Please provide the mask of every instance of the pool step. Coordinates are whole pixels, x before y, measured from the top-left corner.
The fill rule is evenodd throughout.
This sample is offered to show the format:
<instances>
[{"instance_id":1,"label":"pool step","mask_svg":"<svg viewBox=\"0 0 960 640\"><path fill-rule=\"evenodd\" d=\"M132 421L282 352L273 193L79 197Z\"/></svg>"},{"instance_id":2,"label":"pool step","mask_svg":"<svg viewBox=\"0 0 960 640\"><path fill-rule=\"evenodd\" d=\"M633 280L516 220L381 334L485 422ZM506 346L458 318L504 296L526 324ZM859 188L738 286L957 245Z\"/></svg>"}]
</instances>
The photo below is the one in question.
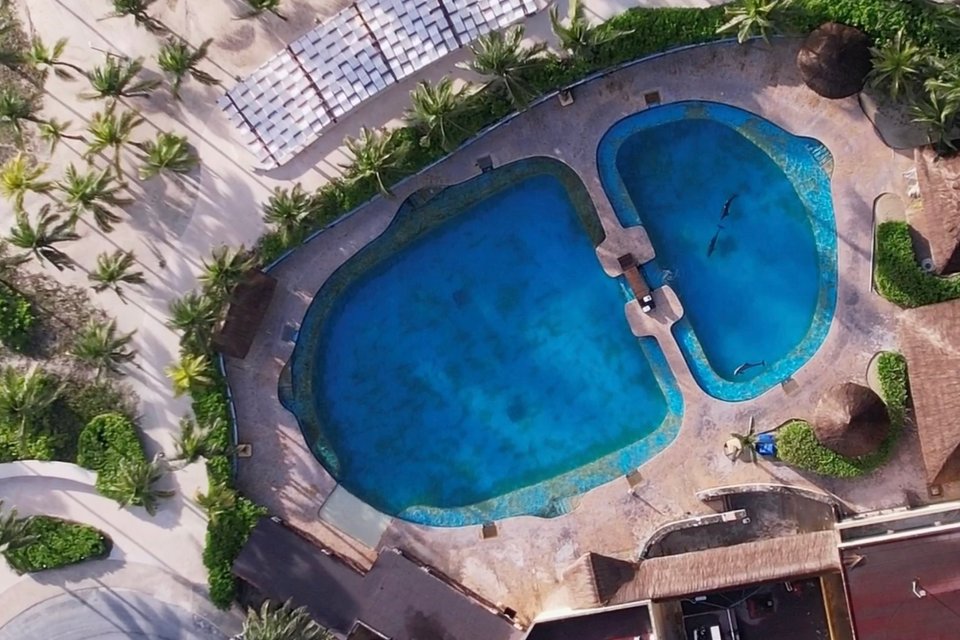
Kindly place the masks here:
<instances>
[{"instance_id":1,"label":"pool step","mask_svg":"<svg viewBox=\"0 0 960 640\"><path fill-rule=\"evenodd\" d=\"M832 155L825 145L813 140L807 140L811 153L817 162L823 169L829 173L832 173L834 162Z\"/></svg>"}]
</instances>

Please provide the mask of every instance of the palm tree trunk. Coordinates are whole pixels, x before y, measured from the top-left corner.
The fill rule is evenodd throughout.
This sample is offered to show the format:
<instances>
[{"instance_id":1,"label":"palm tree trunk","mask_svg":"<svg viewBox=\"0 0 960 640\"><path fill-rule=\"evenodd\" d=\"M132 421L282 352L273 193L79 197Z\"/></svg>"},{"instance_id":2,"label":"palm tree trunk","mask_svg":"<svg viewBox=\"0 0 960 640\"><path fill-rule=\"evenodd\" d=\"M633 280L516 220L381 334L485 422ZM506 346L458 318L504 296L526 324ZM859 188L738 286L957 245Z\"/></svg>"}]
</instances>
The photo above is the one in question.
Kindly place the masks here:
<instances>
[{"instance_id":1,"label":"palm tree trunk","mask_svg":"<svg viewBox=\"0 0 960 640\"><path fill-rule=\"evenodd\" d=\"M87 76L87 71L77 65L64 61L57 61L52 64L55 66L63 66L71 69L77 72L82 76Z\"/></svg>"}]
</instances>

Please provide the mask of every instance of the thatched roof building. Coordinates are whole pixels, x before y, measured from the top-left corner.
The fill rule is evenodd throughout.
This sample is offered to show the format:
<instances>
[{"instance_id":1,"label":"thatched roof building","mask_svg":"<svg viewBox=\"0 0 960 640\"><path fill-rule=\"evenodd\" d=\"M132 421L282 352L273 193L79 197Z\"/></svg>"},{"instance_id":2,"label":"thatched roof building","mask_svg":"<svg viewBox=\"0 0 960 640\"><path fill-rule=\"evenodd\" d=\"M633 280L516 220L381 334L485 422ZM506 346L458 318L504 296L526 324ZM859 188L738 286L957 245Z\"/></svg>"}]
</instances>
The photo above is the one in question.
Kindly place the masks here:
<instances>
[{"instance_id":1,"label":"thatched roof building","mask_svg":"<svg viewBox=\"0 0 960 640\"><path fill-rule=\"evenodd\" d=\"M816 409L813 429L818 441L827 448L842 455L853 458L863 456L873 452L878 448L888 433L890 426L889 417L883 400L870 388L851 382L846 382L832 388L823 395Z\"/></svg>"},{"instance_id":2,"label":"thatched roof building","mask_svg":"<svg viewBox=\"0 0 960 640\"><path fill-rule=\"evenodd\" d=\"M584 608L619 605L648 600L670 599L712 592L725 589L818 575L841 570L837 546L837 533L831 530L765 539L747 543L643 560L634 564L594 554L586 554L564 572L563 581L573 599L573 607Z\"/></svg>"},{"instance_id":3,"label":"thatched roof building","mask_svg":"<svg viewBox=\"0 0 960 640\"><path fill-rule=\"evenodd\" d=\"M220 352L230 357L244 358L249 350L270 304L277 285L276 279L259 270L251 270L245 274L243 279L232 292L226 317L220 329L213 338L213 345Z\"/></svg>"},{"instance_id":4,"label":"thatched roof building","mask_svg":"<svg viewBox=\"0 0 960 640\"><path fill-rule=\"evenodd\" d=\"M960 299L905 311L901 316L900 325L901 342L909 371L910 391L928 484L943 484L960 480Z\"/></svg>"},{"instance_id":5,"label":"thatched roof building","mask_svg":"<svg viewBox=\"0 0 960 640\"><path fill-rule=\"evenodd\" d=\"M862 89L866 77L872 67L869 38L862 32L855 28L838 23L828 22L811 32L798 52L797 64L805 83L813 90L821 96L834 99L847 97L857 93Z\"/></svg>"},{"instance_id":6,"label":"thatched roof building","mask_svg":"<svg viewBox=\"0 0 960 640\"><path fill-rule=\"evenodd\" d=\"M915 150L918 183L922 200L922 207L911 218L911 223L928 244L935 273L943 275L960 272L960 154L949 157L938 157L932 146L926 146Z\"/></svg>"},{"instance_id":7,"label":"thatched roof building","mask_svg":"<svg viewBox=\"0 0 960 640\"><path fill-rule=\"evenodd\" d=\"M637 564L591 552L583 555L563 572L562 579L577 608L593 608L605 606L625 584L635 578Z\"/></svg>"}]
</instances>

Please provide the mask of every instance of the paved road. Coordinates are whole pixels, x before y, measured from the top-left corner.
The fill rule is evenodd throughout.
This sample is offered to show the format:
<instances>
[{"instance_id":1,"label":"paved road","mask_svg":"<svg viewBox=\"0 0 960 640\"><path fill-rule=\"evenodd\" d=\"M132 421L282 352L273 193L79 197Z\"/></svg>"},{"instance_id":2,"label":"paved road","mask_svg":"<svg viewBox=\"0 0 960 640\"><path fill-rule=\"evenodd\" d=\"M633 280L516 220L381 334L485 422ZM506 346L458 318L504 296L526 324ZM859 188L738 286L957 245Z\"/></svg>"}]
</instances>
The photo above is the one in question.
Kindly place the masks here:
<instances>
[{"instance_id":1,"label":"paved road","mask_svg":"<svg viewBox=\"0 0 960 640\"><path fill-rule=\"evenodd\" d=\"M68 592L42 602L21 613L0 630L0 640L227 640L228 636L208 620L176 605L172 605L136 591L104 588L88 588Z\"/></svg>"}]
</instances>

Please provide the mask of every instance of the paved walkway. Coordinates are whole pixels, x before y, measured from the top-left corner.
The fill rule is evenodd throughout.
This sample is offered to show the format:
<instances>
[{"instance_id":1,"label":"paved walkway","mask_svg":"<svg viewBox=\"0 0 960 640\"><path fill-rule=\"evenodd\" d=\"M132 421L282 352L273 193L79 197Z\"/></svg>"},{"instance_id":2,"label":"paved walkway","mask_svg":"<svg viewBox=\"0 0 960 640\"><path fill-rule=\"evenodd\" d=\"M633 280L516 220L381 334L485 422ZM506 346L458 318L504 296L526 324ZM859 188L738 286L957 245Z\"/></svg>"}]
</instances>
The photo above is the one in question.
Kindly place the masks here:
<instances>
[{"instance_id":1,"label":"paved walkway","mask_svg":"<svg viewBox=\"0 0 960 640\"><path fill-rule=\"evenodd\" d=\"M206 528L206 515L192 500L198 490L206 488L206 473L202 464L195 464L170 475L166 483L177 492L173 498L162 501L158 513L151 518L142 507L119 508L116 502L98 494L94 486L95 474L84 469L64 463L21 463L0 464L0 493L6 509L16 507L20 515L49 515L92 525L107 534L115 543L109 559L152 566L199 585L206 584L206 572L199 559L203 547ZM4 564L0 562L0 590L7 589L22 580Z\"/></svg>"},{"instance_id":2,"label":"paved walkway","mask_svg":"<svg viewBox=\"0 0 960 640\"><path fill-rule=\"evenodd\" d=\"M116 640L142 637L148 640L224 640L239 631L243 619L237 614L218 611L208 601L204 591L154 566L111 560L104 560L23 577L13 588L0 592L0 640Z\"/></svg>"},{"instance_id":3,"label":"paved walkway","mask_svg":"<svg viewBox=\"0 0 960 640\"><path fill-rule=\"evenodd\" d=\"M837 311L826 342L795 378L799 390L789 395L778 387L753 401L733 404L707 397L694 382L673 342L662 344L684 394L684 422L675 444L640 468L645 480L629 495L624 479L613 481L581 497L573 513L551 520L523 517L501 521L499 537L481 542L479 528L433 529L394 520L380 542L411 550L490 599L507 603L526 615L568 604L549 595L560 571L584 551L630 557L654 528L681 515L704 510L693 495L697 490L724 484L770 481L828 489L859 510L904 503L906 489L923 495L914 433L909 434L893 462L866 481L826 481L771 464L733 465L720 450L730 431L744 428L752 414L761 429L769 429L792 417L809 417L823 389L842 380L863 380L870 357L880 349L896 348L896 309L870 291L873 201L881 192L902 192L900 177L911 159L884 146L854 99L826 101L804 87L794 64L797 41L779 41L774 46L716 44L651 60L575 90L576 104L565 108L550 99L400 187L395 200L377 200L322 235L275 271L282 284L247 360L229 364L230 379L239 399L240 439L254 444L254 456L241 464L241 484L246 492L288 521L313 533L341 552L369 558L369 550L318 520L316 512L335 485L304 444L294 419L278 403L275 390L280 370L293 348L280 339L282 324L301 319L315 292L332 271L387 227L400 201L419 188L460 182L477 174L475 159L490 154L497 165L533 155L554 156L574 167L595 199L606 229L614 234L618 226L600 187L596 167L596 143L611 124L643 108L643 93L657 89L666 103L690 98L722 101L762 115L795 134L814 137L831 149L836 162L832 185L839 240L839 279Z\"/></svg>"}]
</instances>

